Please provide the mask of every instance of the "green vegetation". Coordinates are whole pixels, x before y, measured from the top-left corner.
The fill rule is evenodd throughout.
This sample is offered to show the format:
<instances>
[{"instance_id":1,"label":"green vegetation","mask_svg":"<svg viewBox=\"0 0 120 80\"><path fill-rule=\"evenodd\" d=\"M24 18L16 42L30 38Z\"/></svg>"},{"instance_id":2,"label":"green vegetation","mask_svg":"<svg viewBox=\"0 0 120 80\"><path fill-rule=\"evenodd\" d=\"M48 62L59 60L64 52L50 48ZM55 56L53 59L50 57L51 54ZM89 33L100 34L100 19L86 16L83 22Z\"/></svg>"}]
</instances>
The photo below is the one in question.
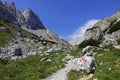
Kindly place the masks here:
<instances>
[{"instance_id":1,"label":"green vegetation","mask_svg":"<svg viewBox=\"0 0 120 80\"><path fill-rule=\"evenodd\" d=\"M93 30L97 28L99 28L99 26L95 26L86 30L88 31L89 30Z\"/></svg>"},{"instance_id":2,"label":"green vegetation","mask_svg":"<svg viewBox=\"0 0 120 80\"><path fill-rule=\"evenodd\" d=\"M88 39L90 40L84 40L80 45L79 43L79 48L83 48L89 45L90 46L98 46L101 42L101 41L93 39Z\"/></svg>"},{"instance_id":3,"label":"green vegetation","mask_svg":"<svg viewBox=\"0 0 120 80\"><path fill-rule=\"evenodd\" d=\"M93 78L89 80L94 80L92 79L97 78L99 80L120 80L120 75L119 77L120 73L120 50L116 49L114 49L112 45L108 45L103 48L101 49L95 49L94 53L95 52L97 53L95 57L97 65L97 69L96 67ZM84 76L88 75L83 71L75 71L71 70L68 74L68 80L78 80Z\"/></svg>"},{"instance_id":4,"label":"green vegetation","mask_svg":"<svg viewBox=\"0 0 120 80\"><path fill-rule=\"evenodd\" d=\"M11 39L12 41L12 37L14 37L9 34L1 30L0 31L0 47L3 47L8 44Z\"/></svg>"},{"instance_id":5,"label":"green vegetation","mask_svg":"<svg viewBox=\"0 0 120 80\"><path fill-rule=\"evenodd\" d=\"M109 22L111 22L109 27L104 30L103 29L103 33L104 33L116 23L117 19L116 19L112 21Z\"/></svg>"},{"instance_id":6,"label":"green vegetation","mask_svg":"<svg viewBox=\"0 0 120 80\"><path fill-rule=\"evenodd\" d=\"M33 56L29 56L26 58L14 61L11 61L7 59L1 60L0 61L0 80L40 80L47 77L53 73L54 72L55 72L63 67L64 67L65 64L66 63L61 60L65 57L66 53L64 53L60 51L59 50L58 54L53 53L49 53L51 54L47 56L47 55L40 56L38 55ZM49 62L50 61L46 61L49 59L53 60Z\"/></svg>"},{"instance_id":7,"label":"green vegetation","mask_svg":"<svg viewBox=\"0 0 120 80\"><path fill-rule=\"evenodd\" d=\"M18 32L22 32L25 36L32 39L33 37L37 38L37 36L22 29L19 29L9 23L7 20L3 19L1 21L1 26L0 27L4 26L5 27L9 28L11 31L13 35L14 33L14 36L16 36Z\"/></svg>"},{"instance_id":8,"label":"green vegetation","mask_svg":"<svg viewBox=\"0 0 120 80\"><path fill-rule=\"evenodd\" d=\"M68 80L78 80L82 77L86 75L86 72L84 71L76 71L72 70L67 74L68 76Z\"/></svg>"},{"instance_id":9,"label":"green vegetation","mask_svg":"<svg viewBox=\"0 0 120 80\"><path fill-rule=\"evenodd\" d=\"M120 38L118 39L117 40L117 41L120 46Z\"/></svg>"},{"instance_id":10,"label":"green vegetation","mask_svg":"<svg viewBox=\"0 0 120 80\"><path fill-rule=\"evenodd\" d=\"M119 77L120 73L120 52L119 54L120 50L115 49L110 45L108 46L107 46L103 49L109 49L109 51L98 52L97 50L98 53L95 57L95 58L97 62L97 67L95 71L95 75L94 78L98 78L100 80L120 80L120 75ZM102 56L99 56L100 55Z\"/></svg>"},{"instance_id":11,"label":"green vegetation","mask_svg":"<svg viewBox=\"0 0 120 80\"><path fill-rule=\"evenodd\" d=\"M0 31L0 47L3 47L9 43L10 40L11 42L11 40L16 38L18 32L22 32L25 36L26 37L31 39L34 38L38 39L38 37L33 34L30 33L24 30L15 28L15 27L10 24L9 24L7 20L2 20L4 19L0 20L0 27L6 27L10 29L11 33L12 34L9 34L1 30Z\"/></svg>"},{"instance_id":12,"label":"green vegetation","mask_svg":"<svg viewBox=\"0 0 120 80\"><path fill-rule=\"evenodd\" d=\"M108 33L110 33L110 34L115 31L120 30L120 21L118 21L118 22L111 26Z\"/></svg>"}]
</instances>

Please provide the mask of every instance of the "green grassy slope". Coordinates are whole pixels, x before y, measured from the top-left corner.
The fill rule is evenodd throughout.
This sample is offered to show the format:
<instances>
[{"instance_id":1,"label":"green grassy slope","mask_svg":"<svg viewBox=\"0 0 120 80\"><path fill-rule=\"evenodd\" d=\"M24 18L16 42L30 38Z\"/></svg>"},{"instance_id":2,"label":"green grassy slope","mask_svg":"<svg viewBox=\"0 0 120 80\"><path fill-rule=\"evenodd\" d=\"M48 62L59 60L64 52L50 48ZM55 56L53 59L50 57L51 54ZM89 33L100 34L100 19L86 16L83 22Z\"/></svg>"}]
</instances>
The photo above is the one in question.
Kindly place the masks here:
<instances>
[{"instance_id":1,"label":"green grassy slope","mask_svg":"<svg viewBox=\"0 0 120 80\"><path fill-rule=\"evenodd\" d=\"M17 33L21 31L27 38L32 38L30 39L35 38L36 38L38 37L24 30L15 28L15 27L8 22L9 21L3 20L0 19L0 27L5 27L9 28L12 34L12 35L5 32L1 30L0 31L0 47L3 47L9 43L9 41L14 40L16 37Z\"/></svg>"},{"instance_id":2,"label":"green grassy slope","mask_svg":"<svg viewBox=\"0 0 120 80\"><path fill-rule=\"evenodd\" d=\"M0 47L4 47L5 45L9 43L9 41L13 38L11 37L14 37L9 34L1 30L0 31Z\"/></svg>"},{"instance_id":3,"label":"green grassy slope","mask_svg":"<svg viewBox=\"0 0 120 80\"><path fill-rule=\"evenodd\" d=\"M94 75L92 79L89 80L93 80L93 78L98 78L98 80L120 80L120 75L119 77L120 73L120 50L116 49L113 48L112 45L107 45L109 46L106 46L102 49L97 50L93 51L97 53L97 55L95 57L97 63L97 67L94 73ZM68 74L68 80L75 80L73 79L78 80L82 77L86 75L88 75L83 71L78 71L80 72L74 71L71 70ZM107 51L104 50L106 49Z\"/></svg>"},{"instance_id":4,"label":"green grassy slope","mask_svg":"<svg viewBox=\"0 0 120 80\"><path fill-rule=\"evenodd\" d=\"M59 50L58 55L54 53L49 54L51 55L45 56L46 55L41 56L37 55L33 56L29 56L26 58L14 61L9 61L8 59L0 60L0 80L39 80L47 77L51 74L55 72L63 67L64 67L65 63L65 62L62 61L63 57L65 57L66 53L64 53L60 51ZM48 58L49 59L53 60L51 62L47 62ZM42 61L40 60L43 59Z\"/></svg>"}]
</instances>

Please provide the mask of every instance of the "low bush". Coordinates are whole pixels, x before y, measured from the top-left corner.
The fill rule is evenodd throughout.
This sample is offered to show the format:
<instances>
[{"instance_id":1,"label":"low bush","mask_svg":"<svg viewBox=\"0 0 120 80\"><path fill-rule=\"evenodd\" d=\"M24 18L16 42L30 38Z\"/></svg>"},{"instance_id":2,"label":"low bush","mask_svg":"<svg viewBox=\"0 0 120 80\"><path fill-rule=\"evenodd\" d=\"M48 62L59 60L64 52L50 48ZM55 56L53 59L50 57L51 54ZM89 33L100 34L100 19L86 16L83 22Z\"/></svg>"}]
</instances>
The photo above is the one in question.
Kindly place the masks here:
<instances>
[{"instance_id":1,"label":"low bush","mask_svg":"<svg viewBox=\"0 0 120 80\"><path fill-rule=\"evenodd\" d=\"M120 46L120 38L118 39L117 40L117 41Z\"/></svg>"},{"instance_id":2,"label":"low bush","mask_svg":"<svg viewBox=\"0 0 120 80\"><path fill-rule=\"evenodd\" d=\"M110 34L115 31L120 30L120 21L111 26L108 33L110 33Z\"/></svg>"},{"instance_id":3,"label":"low bush","mask_svg":"<svg viewBox=\"0 0 120 80\"><path fill-rule=\"evenodd\" d=\"M80 45L79 43L79 48L83 48L87 46L98 46L101 42L101 41L93 39L88 39L90 40L84 40Z\"/></svg>"}]
</instances>

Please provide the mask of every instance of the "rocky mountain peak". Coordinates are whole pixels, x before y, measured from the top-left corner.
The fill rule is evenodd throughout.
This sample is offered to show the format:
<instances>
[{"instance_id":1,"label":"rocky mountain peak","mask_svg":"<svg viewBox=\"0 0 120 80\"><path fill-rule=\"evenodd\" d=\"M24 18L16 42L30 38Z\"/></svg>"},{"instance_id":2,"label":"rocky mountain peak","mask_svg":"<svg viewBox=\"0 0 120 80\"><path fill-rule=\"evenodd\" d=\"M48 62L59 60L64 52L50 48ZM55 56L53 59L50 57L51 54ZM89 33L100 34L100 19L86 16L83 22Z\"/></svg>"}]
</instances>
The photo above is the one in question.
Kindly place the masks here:
<instances>
[{"instance_id":1,"label":"rocky mountain peak","mask_svg":"<svg viewBox=\"0 0 120 80\"><path fill-rule=\"evenodd\" d=\"M15 3L13 1L10 5L11 9L15 11L16 10Z\"/></svg>"},{"instance_id":2,"label":"rocky mountain peak","mask_svg":"<svg viewBox=\"0 0 120 80\"><path fill-rule=\"evenodd\" d=\"M25 24L26 28L34 30L41 29L46 29L43 25L43 24L40 20L38 16L29 8L26 8L24 12L22 13L25 18L26 22L25 20Z\"/></svg>"},{"instance_id":3,"label":"rocky mountain peak","mask_svg":"<svg viewBox=\"0 0 120 80\"><path fill-rule=\"evenodd\" d=\"M31 13L33 14L33 12L30 8L26 8L23 13L24 15L27 14L27 15Z\"/></svg>"},{"instance_id":4,"label":"rocky mountain peak","mask_svg":"<svg viewBox=\"0 0 120 80\"><path fill-rule=\"evenodd\" d=\"M112 17L112 18L117 19L119 19L120 17L120 9L114 13Z\"/></svg>"},{"instance_id":5,"label":"rocky mountain peak","mask_svg":"<svg viewBox=\"0 0 120 80\"><path fill-rule=\"evenodd\" d=\"M14 26L19 29L23 29L39 37L43 37L45 39L43 40L50 41L60 44L64 44L66 46L72 46L70 45L66 42L62 40L51 31L45 27L44 26L38 15L35 14L34 11L29 8L26 8L23 12L19 10L16 9L14 2L13 2L10 4L6 2L1 2L0 0L0 3L3 5L0 5L0 19L6 20L7 21Z\"/></svg>"}]
</instances>

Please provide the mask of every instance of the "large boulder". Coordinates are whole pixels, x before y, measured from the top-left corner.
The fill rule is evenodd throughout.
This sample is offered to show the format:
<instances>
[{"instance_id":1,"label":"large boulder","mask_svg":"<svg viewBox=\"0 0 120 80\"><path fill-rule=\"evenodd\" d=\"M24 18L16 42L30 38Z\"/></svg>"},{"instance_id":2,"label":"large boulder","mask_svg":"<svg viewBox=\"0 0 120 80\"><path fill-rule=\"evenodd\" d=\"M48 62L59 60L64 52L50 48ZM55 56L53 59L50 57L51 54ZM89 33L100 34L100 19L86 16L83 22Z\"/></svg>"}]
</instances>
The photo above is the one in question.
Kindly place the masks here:
<instances>
[{"instance_id":1,"label":"large boulder","mask_svg":"<svg viewBox=\"0 0 120 80\"><path fill-rule=\"evenodd\" d=\"M75 61L75 66L73 66L73 70L77 70L77 71L81 70L85 70L88 74L91 73L93 73L96 67L97 66L94 58L90 56L82 56L84 57L77 58Z\"/></svg>"}]
</instances>

